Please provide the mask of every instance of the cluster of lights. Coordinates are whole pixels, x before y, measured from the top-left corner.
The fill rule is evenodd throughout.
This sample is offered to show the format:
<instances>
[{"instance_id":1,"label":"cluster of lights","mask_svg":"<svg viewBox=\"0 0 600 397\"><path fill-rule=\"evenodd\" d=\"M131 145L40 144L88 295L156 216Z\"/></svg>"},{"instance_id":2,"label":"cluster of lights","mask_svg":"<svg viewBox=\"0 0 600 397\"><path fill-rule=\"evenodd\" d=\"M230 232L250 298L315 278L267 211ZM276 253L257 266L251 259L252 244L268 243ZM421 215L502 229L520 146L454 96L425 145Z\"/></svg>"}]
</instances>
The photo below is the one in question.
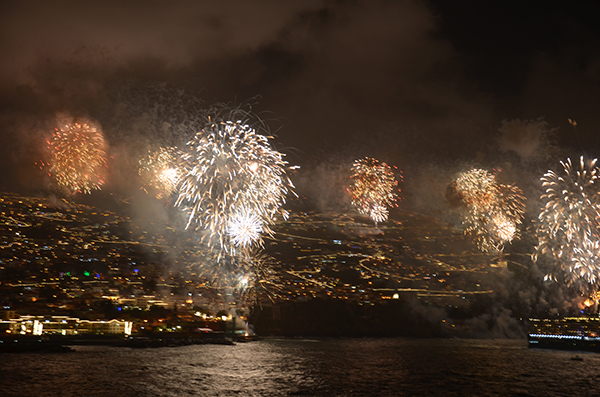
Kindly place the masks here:
<instances>
[{"instance_id":1,"label":"cluster of lights","mask_svg":"<svg viewBox=\"0 0 600 397\"><path fill-rule=\"evenodd\" d=\"M580 340L591 340L593 341L600 340L600 337L590 337L579 335L571 335L551 334L529 334L529 338L536 338L557 339ZM537 341L530 341L530 343L535 342Z\"/></svg>"}]
</instances>

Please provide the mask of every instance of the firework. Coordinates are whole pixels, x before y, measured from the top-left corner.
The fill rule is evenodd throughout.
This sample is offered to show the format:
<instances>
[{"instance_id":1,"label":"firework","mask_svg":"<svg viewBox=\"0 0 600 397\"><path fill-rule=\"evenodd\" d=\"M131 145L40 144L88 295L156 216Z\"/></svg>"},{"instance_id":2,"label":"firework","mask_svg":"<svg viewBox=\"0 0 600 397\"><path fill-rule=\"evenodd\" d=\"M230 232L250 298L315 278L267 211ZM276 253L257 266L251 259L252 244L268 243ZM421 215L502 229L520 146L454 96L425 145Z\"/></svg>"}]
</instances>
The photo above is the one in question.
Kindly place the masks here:
<instances>
[{"instance_id":1,"label":"firework","mask_svg":"<svg viewBox=\"0 0 600 397\"><path fill-rule=\"evenodd\" d=\"M370 212L369 216L372 218L375 223L379 223L384 222L386 221L389 215L389 212L387 208L383 206L379 205L374 205Z\"/></svg>"},{"instance_id":2,"label":"firework","mask_svg":"<svg viewBox=\"0 0 600 397\"><path fill-rule=\"evenodd\" d=\"M481 250L485 252L490 251L501 251L505 243L510 242L519 237L517 226L522 223L525 210L525 197L517 186L498 184L493 173L480 169L474 169L470 171L460 174L455 182L454 187L467 211L463 221L466 234L472 236Z\"/></svg>"},{"instance_id":3,"label":"firework","mask_svg":"<svg viewBox=\"0 0 600 397\"><path fill-rule=\"evenodd\" d=\"M491 219L490 225L489 232L492 238L497 241L510 242L515 238L517 232L517 228L515 223L502 214L494 214Z\"/></svg>"},{"instance_id":4,"label":"firework","mask_svg":"<svg viewBox=\"0 0 600 397\"><path fill-rule=\"evenodd\" d=\"M72 193L80 192L89 193L93 190L99 190L104 183L104 175L106 171L106 144L101 130L86 123L74 123L64 125L56 129L48 143L48 148L50 152L49 171L50 175L54 177L57 185Z\"/></svg>"},{"instance_id":5,"label":"firework","mask_svg":"<svg viewBox=\"0 0 600 397\"><path fill-rule=\"evenodd\" d=\"M396 201L398 197L398 183L391 167L385 163L372 158L363 158L355 161L352 166L351 185L348 191L352 198L352 204L357 208L359 212L370 217L376 224L387 220L389 213L387 208L396 206Z\"/></svg>"},{"instance_id":6,"label":"firework","mask_svg":"<svg viewBox=\"0 0 600 397\"><path fill-rule=\"evenodd\" d=\"M186 228L192 228L203 233L202 240L211 249L218 248L226 254L235 254L236 243L249 242L235 233L228 233L228 228L233 231L240 220L240 211L255 217L251 224L260 225L262 233L273 234L271 227L278 216L287 218L288 213L282 207L286 200L286 195L292 191L293 185L285 172L297 167L287 167L287 162L283 160L283 154L273 149L269 142L270 137L258 134L254 128L247 124L247 114L238 109L223 116L219 113L206 118L205 127L188 143L182 158L184 170L180 183L176 205L182 207L187 214L188 219ZM251 238L253 242L260 242L260 238ZM256 230L251 228L245 231Z\"/></svg>"},{"instance_id":7,"label":"firework","mask_svg":"<svg viewBox=\"0 0 600 397\"><path fill-rule=\"evenodd\" d=\"M482 169L474 169L470 171L460 174L455 183L456 189L465 204L469 206L474 206L480 208L485 211L492 207L494 202L496 201L496 183L494 175Z\"/></svg>"},{"instance_id":8,"label":"firework","mask_svg":"<svg viewBox=\"0 0 600 397\"><path fill-rule=\"evenodd\" d=\"M180 155L175 148L159 148L158 150L149 152L138 161L139 166L138 171L144 182L144 186L142 188L146 193L153 194L158 198L167 197L174 193L181 176L182 171L178 164Z\"/></svg>"},{"instance_id":9,"label":"firework","mask_svg":"<svg viewBox=\"0 0 600 397\"><path fill-rule=\"evenodd\" d=\"M206 286L214 289L227 291L241 301L246 302L252 302L263 297L273 300L282 289L281 275L276 266L277 262L270 256L260 249L248 246L239 250L236 256L229 255L221 256L215 253L203 251L204 260L198 263L196 269L200 277L206 281Z\"/></svg>"},{"instance_id":10,"label":"firework","mask_svg":"<svg viewBox=\"0 0 600 397\"><path fill-rule=\"evenodd\" d=\"M263 230L262 220L257 213L243 209L239 211L235 211L229 219L227 227L227 231L233 244L239 247L244 248L260 241L261 234Z\"/></svg>"},{"instance_id":11,"label":"firework","mask_svg":"<svg viewBox=\"0 0 600 397\"><path fill-rule=\"evenodd\" d=\"M583 291L591 286L597 286L600 261L600 232L599 228L600 216L600 189L598 178L600 170L596 165L596 159L586 162L582 156L579 163L579 169L575 170L570 159L561 163L563 171L560 175L552 171L548 171L541 179L545 192L541 197L545 204L538 217L538 221L536 225L536 235L539 241L532 259L537 261L541 256L549 257L556 265L551 273L547 275L546 279L557 280L560 273L564 273L566 283L570 285L577 283Z\"/></svg>"},{"instance_id":12,"label":"firework","mask_svg":"<svg viewBox=\"0 0 600 397\"><path fill-rule=\"evenodd\" d=\"M263 295L273 301L281 291L283 286L280 275L277 271L275 259L261 250L253 248L245 250L241 262L241 270L235 290L246 302L255 301Z\"/></svg>"}]
</instances>

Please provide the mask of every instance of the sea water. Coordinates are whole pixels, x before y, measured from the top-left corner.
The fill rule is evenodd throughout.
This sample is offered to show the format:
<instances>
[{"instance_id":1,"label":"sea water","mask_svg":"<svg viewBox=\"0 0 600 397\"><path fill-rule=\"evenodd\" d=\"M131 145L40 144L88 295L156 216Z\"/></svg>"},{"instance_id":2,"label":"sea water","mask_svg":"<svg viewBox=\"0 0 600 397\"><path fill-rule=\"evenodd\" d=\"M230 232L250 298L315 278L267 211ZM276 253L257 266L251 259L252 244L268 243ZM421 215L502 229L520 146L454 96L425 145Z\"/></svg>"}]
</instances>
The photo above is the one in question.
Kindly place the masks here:
<instances>
[{"instance_id":1,"label":"sea water","mask_svg":"<svg viewBox=\"0 0 600 397\"><path fill-rule=\"evenodd\" d=\"M266 339L233 345L199 345L145 349L93 346L73 346L72 353L0 353L0 396L371 396L600 396L600 354L592 353L529 349L525 340L410 339L402 338L349 338L345 339Z\"/></svg>"}]
</instances>

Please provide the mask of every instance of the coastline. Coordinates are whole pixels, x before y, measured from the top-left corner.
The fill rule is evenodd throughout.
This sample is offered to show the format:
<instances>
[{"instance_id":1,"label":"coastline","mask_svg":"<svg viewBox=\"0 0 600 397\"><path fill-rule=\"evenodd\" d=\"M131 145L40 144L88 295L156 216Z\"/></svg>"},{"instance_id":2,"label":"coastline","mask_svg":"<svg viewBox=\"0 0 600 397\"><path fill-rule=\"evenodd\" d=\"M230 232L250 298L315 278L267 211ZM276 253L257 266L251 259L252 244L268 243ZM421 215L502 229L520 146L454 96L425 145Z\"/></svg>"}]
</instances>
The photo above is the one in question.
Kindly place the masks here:
<instances>
[{"instance_id":1,"label":"coastline","mask_svg":"<svg viewBox=\"0 0 600 397\"><path fill-rule=\"evenodd\" d=\"M168 334L137 335L126 337L119 337L99 335L77 336L57 336L43 337L18 335L0 338L0 353L39 352L69 352L74 351L69 346L83 345L140 348L152 348L215 344L220 345L233 345L258 340L258 337L232 336L219 333L199 335L176 334L172 335Z\"/></svg>"}]
</instances>

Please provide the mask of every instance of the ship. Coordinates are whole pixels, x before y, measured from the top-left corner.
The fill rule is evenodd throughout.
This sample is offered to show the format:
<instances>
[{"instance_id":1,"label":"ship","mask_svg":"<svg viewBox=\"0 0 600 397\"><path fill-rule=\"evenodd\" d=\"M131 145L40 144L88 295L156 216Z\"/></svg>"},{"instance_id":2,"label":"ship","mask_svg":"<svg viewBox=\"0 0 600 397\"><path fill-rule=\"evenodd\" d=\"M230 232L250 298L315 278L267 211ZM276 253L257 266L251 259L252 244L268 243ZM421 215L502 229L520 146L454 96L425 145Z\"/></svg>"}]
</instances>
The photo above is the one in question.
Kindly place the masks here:
<instances>
[{"instance_id":1,"label":"ship","mask_svg":"<svg viewBox=\"0 0 600 397\"><path fill-rule=\"evenodd\" d=\"M555 349L564 350L585 351L600 352L600 317L566 317L558 319L529 319L528 334L528 344L530 348Z\"/></svg>"}]
</instances>

